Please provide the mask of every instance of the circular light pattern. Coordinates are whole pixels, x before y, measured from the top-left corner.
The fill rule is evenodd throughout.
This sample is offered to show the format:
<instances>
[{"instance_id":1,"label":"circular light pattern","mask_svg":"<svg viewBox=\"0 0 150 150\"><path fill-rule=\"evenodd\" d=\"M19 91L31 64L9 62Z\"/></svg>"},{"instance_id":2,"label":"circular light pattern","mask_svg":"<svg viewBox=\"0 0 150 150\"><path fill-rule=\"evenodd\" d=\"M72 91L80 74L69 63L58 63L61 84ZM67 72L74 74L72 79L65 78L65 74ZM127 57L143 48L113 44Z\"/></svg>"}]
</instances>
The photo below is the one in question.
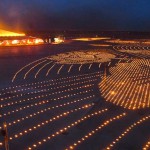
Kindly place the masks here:
<instances>
[{"instance_id":1,"label":"circular light pattern","mask_svg":"<svg viewBox=\"0 0 150 150\"><path fill-rule=\"evenodd\" d=\"M82 65L87 64L89 64L90 65L88 69L89 70L90 70L93 63L98 63L109 62L116 57L115 53L106 51L107 50L90 50L88 51L78 51L63 53L42 58L32 62L23 67L17 71L14 75L12 79L12 82L14 82L19 74L23 74L23 79L31 78L34 74L34 79L38 79L37 78L41 72L42 73L45 68L48 71L42 75L44 75L47 77L53 69L59 66L59 69L58 67L57 70L57 74L61 74L63 72L64 74L63 68L65 68L69 66L66 64L70 64L67 73L70 73L71 70L73 70L73 65L80 65L79 67L79 71L81 71L81 69ZM60 66L58 65L62 65Z\"/></svg>"},{"instance_id":2,"label":"circular light pattern","mask_svg":"<svg viewBox=\"0 0 150 150\"><path fill-rule=\"evenodd\" d=\"M149 45L150 44L150 40L148 39L143 39L145 40L141 39L129 39L127 40L123 39L125 40L119 39L112 39L108 40L105 40L105 42L119 44L126 44L139 45Z\"/></svg>"},{"instance_id":3,"label":"circular light pattern","mask_svg":"<svg viewBox=\"0 0 150 150\"><path fill-rule=\"evenodd\" d=\"M94 50L92 51L78 51L63 53L56 55L50 56L48 59L55 61L56 63L63 64L86 64L93 63L108 62L115 58L115 55L108 52L104 52L99 50L100 51Z\"/></svg>"},{"instance_id":4,"label":"circular light pattern","mask_svg":"<svg viewBox=\"0 0 150 150\"><path fill-rule=\"evenodd\" d=\"M145 57L149 57L150 55L150 46L146 45L141 46L137 45L132 46L134 45L116 45L118 46L114 46L113 48L118 51L126 53L132 54L136 56L143 57L141 58Z\"/></svg>"},{"instance_id":5,"label":"circular light pattern","mask_svg":"<svg viewBox=\"0 0 150 150\"><path fill-rule=\"evenodd\" d=\"M113 66L110 70L111 75L107 77L104 77L102 82L99 85L102 95L105 99L105 100L128 109L133 109L131 110L143 108L150 107L150 95L149 93L150 85L149 81L150 77L149 69L150 65L150 60L146 59L136 59L138 60L134 60L130 63L120 63L114 67Z\"/></svg>"},{"instance_id":6,"label":"circular light pattern","mask_svg":"<svg viewBox=\"0 0 150 150\"><path fill-rule=\"evenodd\" d=\"M125 52L133 54L143 54L150 55L150 51L148 50L120 50L121 52Z\"/></svg>"},{"instance_id":7,"label":"circular light pattern","mask_svg":"<svg viewBox=\"0 0 150 150\"><path fill-rule=\"evenodd\" d=\"M50 72L60 74L59 78L55 78L48 80L19 85L15 85L1 89L0 92L1 110L0 119L6 118L9 134L9 143L12 149L16 148L16 144L21 143L18 147L18 149L24 149L25 147L28 149L44 149L43 147L50 149L51 144L56 146L58 150L61 149L76 149L76 147L81 146L86 149L84 144L92 142L88 141L99 136L103 146L101 148L111 149L131 132L140 125L145 126L144 121L150 120L149 111L144 111L145 115L139 119L136 111L129 111L126 109L131 109L132 110L150 107L150 96L149 91L150 87L149 80L149 75L150 61L144 55L139 53L137 55L136 51L141 49L138 47L121 47L126 50L127 51L122 51L115 46L116 49L110 53L105 50L100 50L78 51L64 53L40 59L28 64L17 72L14 76L13 81L19 76L23 75L23 79L34 77L35 79L39 77L41 73L46 76L51 75ZM106 133L108 128L113 130L113 137L110 137L110 141L105 141L103 144L103 135L102 137L98 135L100 131ZM76 67L80 73L83 69L91 70L90 73L71 76L67 75ZM98 82L101 94L105 100L115 104L114 106L104 102L97 93ZM83 134L78 134L77 129L80 124L87 127L83 129ZM115 126L121 125L124 123L125 128L117 128L117 130L111 129ZM57 147L58 140L59 140L65 141L63 145ZM0 149L4 147L4 142L0 138ZM136 56L125 52L135 50ZM149 148L149 140L143 148L145 150ZM95 66L100 70L97 72L91 72ZM114 111L115 105L124 107L125 109L119 108ZM94 121L99 119L100 119L100 124L96 125ZM42 132L39 137L34 135ZM107 77L106 70L110 72L110 73ZM0 122L0 129L4 128ZM67 72L64 77L63 71ZM144 51L147 47L142 47ZM54 129L49 129L52 125ZM118 132L120 135L115 136ZM90 123L94 122L94 126ZM133 119L138 118L136 121ZM111 59L115 59L112 62ZM100 144L98 141L96 144Z\"/></svg>"}]
</instances>

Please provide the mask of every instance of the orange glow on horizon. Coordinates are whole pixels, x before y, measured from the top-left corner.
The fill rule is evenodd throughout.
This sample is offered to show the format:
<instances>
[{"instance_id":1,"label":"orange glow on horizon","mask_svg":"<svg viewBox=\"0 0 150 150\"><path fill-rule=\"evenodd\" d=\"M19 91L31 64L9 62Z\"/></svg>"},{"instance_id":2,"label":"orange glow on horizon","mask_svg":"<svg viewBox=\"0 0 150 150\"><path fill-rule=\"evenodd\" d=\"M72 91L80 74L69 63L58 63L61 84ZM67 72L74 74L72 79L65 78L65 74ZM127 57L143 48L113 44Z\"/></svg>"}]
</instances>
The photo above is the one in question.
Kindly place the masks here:
<instances>
[{"instance_id":1,"label":"orange glow on horizon","mask_svg":"<svg viewBox=\"0 0 150 150\"><path fill-rule=\"evenodd\" d=\"M25 36L25 34L23 33L17 33L4 30L0 29L0 37L4 37L17 36Z\"/></svg>"},{"instance_id":2,"label":"orange glow on horizon","mask_svg":"<svg viewBox=\"0 0 150 150\"><path fill-rule=\"evenodd\" d=\"M111 39L107 37L98 37L94 38L88 37L90 38L79 38L73 39L71 40L78 41L95 41L100 40Z\"/></svg>"}]
</instances>

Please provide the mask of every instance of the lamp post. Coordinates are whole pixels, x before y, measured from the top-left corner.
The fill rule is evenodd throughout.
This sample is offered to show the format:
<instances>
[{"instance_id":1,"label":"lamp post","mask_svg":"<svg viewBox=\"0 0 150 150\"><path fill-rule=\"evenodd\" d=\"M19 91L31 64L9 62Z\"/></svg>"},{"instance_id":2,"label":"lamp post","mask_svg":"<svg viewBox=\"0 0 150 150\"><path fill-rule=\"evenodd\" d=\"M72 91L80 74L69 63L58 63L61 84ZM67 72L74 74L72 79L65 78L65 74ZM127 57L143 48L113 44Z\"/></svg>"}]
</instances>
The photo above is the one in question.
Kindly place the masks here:
<instances>
[{"instance_id":1,"label":"lamp post","mask_svg":"<svg viewBox=\"0 0 150 150\"><path fill-rule=\"evenodd\" d=\"M7 123L5 121L3 124L3 129L1 129L1 134L4 138L4 140L5 150L9 150L8 137Z\"/></svg>"},{"instance_id":2,"label":"lamp post","mask_svg":"<svg viewBox=\"0 0 150 150\"><path fill-rule=\"evenodd\" d=\"M106 67L106 63L105 65L104 76L104 81L106 85L107 83L107 74Z\"/></svg>"},{"instance_id":3,"label":"lamp post","mask_svg":"<svg viewBox=\"0 0 150 150\"><path fill-rule=\"evenodd\" d=\"M4 139L5 147L6 150L9 150L8 135L7 124L5 121L3 124L3 126L5 133Z\"/></svg>"},{"instance_id":4,"label":"lamp post","mask_svg":"<svg viewBox=\"0 0 150 150\"><path fill-rule=\"evenodd\" d=\"M7 130L7 124L6 121L3 122L3 126L2 129L1 128L0 135L2 135L4 137L4 146L5 146L5 150L9 150L9 144L8 141L9 141L9 138L8 138L8 130ZM0 106L1 109L0 110L2 110L2 105ZM4 119L5 120L5 119Z\"/></svg>"}]
</instances>

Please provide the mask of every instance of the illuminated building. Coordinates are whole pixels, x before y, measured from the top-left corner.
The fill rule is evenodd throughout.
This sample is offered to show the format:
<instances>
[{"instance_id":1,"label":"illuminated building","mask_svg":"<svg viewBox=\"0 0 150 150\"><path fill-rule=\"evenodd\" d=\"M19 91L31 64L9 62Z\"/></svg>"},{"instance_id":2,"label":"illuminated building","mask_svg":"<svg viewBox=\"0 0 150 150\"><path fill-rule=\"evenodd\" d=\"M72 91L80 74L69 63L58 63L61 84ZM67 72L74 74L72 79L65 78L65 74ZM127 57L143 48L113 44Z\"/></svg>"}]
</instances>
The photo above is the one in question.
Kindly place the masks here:
<instances>
[{"instance_id":1,"label":"illuminated building","mask_svg":"<svg viewBox=\"0 0 150 150\"><path fill-rule=\"evenodd\" d=\"M12 46L27 45L35 45L44 44L44 43L43 39L34 37L27 36L26 37L24 33L20 33L10 32L5 30L1 30L0 28L0 46Z\"/></svg>"}]
</instances>

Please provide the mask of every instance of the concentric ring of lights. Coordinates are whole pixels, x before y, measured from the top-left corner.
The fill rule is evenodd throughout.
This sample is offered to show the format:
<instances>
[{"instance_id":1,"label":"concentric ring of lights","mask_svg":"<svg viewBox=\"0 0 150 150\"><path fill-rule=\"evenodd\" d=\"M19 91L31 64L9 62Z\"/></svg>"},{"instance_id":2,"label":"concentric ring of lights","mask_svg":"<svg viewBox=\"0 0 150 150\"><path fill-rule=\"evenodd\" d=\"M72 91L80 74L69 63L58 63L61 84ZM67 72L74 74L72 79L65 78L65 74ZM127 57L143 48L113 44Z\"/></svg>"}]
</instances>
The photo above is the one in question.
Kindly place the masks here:
<instances>
[{"instance_id":1,"label":"concentric ring of lights","mask_svg":"<svg viewBox=\"0 0 150 150\"><path fill-rule=\"evenodd\" d=\"M137 59L135 60L134 60L130 63L120 63L114 67L110 68L110 71L111 75L107 77L104 77L101 83L99 84L102 95L105 99L105 100L110 102L128 109L133 109L131 110L139 109L143 108L150 107L150 103L149 98L150 98L149 91L150 87L149 80L149 71L150 61L147 59Z\"/></svg>"},{"instance_id":2,"label":"concentric ring of lights","mask_svg":"<svg viewBox=\"0 0 150 150\"><path fill-rule=\"evenodd\" d=\"M56 55L54 55L47 58L51 60L52 60L59 64L86 64L93 63L108 62L115 58L115 55L112 54L108 52L99 51L95 50L91 51L78 51L63 53Z\"/></svg>"}]
</instances>

